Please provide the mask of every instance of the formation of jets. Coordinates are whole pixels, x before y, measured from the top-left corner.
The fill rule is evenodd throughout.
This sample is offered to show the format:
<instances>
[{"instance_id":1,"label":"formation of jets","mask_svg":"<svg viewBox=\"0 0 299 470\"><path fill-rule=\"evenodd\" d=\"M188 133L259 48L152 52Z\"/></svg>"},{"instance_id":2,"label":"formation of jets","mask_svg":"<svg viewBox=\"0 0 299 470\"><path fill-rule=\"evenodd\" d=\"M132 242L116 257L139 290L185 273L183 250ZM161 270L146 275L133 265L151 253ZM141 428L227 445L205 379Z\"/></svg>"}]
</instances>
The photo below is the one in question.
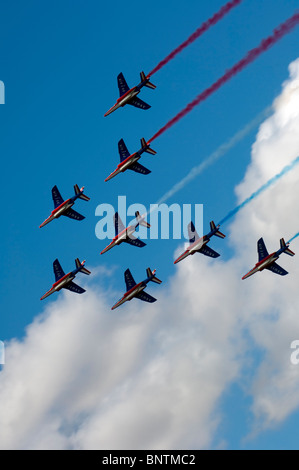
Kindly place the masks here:
<instances>
[{"instance_id":1,"label":"formation of jets","mask_svg":"<svg viewBox=\"0 0 299 470\"><path fill-rule=\"evenodd\" d=\"M202 237L199 236L192 221L188 224L189 245L186 249L174 262L174 265L195 253L199 253L212 258L217 258L221 255L213 250L208 244L211 238L215 236L224 239L225 235L219 230L220 226L210 221L210 231ZM140 72L140 83L132 88L129 87L122 73L118 74L117 81L120 95L115 104L104 114L107 116L119 108L129 104L135 107L146 110L150 108L148 104L137 97L143 87L156 88L150 81L150 77ZM117 167L105 180L106 181L129 169L135 172L146 175L152 172L138 162L144 152L155 156L156 151L151 148L149 143L142 137L140 149L131 155L123 139L118 142L118 147L120 162ZM266 269L283 276L289 273L276 263L277 259L283 253L294 256L294 252L289 249L289 244L282 238L280 242L280 249L269 255L262 237L257 241L258 261L254 267L242 279L246 279L257 272ZM71 208L77 199L90 200L83 192L85 187L80 188L77 184L73 186L75 194L67 200L63 199L56 185L52 189L52 196L54 208L49 217L41 224L40 228L63 215L69 218L80 221L86 218ZM139 225L150 228L150 224L137 211L135 214L136 222L125 228L117 211L114 216L115 235L110 244L104 248L100 254L103 254L124 242L134 246L142 248L147 244L133 235ZM156 299L144 291L149 282L161 284L161 280L156 277L156 270L146 269L147 278L137 284L134 279L130 270L126 269L124 274L127 291L120 300L113 305L112 310L135 298L152 304ZM91 272L84 267L85 260L81 263L77 257L75 261L76 269L65 274L57 258L53 263L55 282L50 289L40 298L42 300L63 288L76 293L81 294L86 291L72 281L79 272L89 275Z\"/></svg>"}]
</instances>

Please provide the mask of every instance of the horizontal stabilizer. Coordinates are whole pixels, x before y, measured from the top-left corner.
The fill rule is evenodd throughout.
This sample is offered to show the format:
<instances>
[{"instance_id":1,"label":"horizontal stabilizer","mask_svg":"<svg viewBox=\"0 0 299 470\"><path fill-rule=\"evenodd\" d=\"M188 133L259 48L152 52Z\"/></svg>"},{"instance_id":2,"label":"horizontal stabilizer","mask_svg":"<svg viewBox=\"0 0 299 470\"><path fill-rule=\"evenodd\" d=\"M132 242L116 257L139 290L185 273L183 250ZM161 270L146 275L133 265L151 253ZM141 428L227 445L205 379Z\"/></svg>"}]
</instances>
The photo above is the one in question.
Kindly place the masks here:
<instances>
[{"instance_id":1,"label":"horizontal stabilizer","mask_svg":"<svg viewBox=\"0 0 299 470\"><path fill-rule=\"evenodd\" d=\"M84 266L85 261L84 261L81 263L79 259L80 258L76 258L75 260L76 268L81 270L79 271L81 272L88 275L92 273L87 269Z\"/></svg>"},{"instance_id":2,"label":"horizontal stabilizer","mask_svg":"<svg viewBox=\"0 0 299 470\"><path fill-rule=\"evenodd\" d=\"M284 239L283 237L280 241L281 250L282 249L284 249L284 253L290 255L290 256L294 256L296 254L293 251L288 248L288 244L286 244Z\"/></svg>"},{"instance_id":3,"label":"horizontal stabilizer","mask_svg":"<svg viewBox=\"0 0 299 470\"><path fill-rule=\"evenodd\" d=\"M84 201L89 201L90 199L89 197L84 194L83 193L84 187L81 188L81 190L77 184L75 185L74 186L75 194L81 199L86 200Z\"/></svg>"},{"instance_id":4,"label":"horizontal stabilizer","mask_svg":"<svg viewBox=\"0 0 299 470\"><path fill-rule=\"evenodd\" d=\"M148 268L146 270L147 277L150 278L152 276L153 276L151 280L153 282L158 283L156 284L160 284L163 282L155 276L155 274L156 270L152 271L151 270L148 266Z\"/></svg>"},{"instance_id":5,"label":"horizontal stabilizer","mask_svg":"<svg viewBox=\"0 0 299 470\"><path fill-rule=\"evenodd\" d=\"M144 151L150 154L155 155L157 152L155 150L151 149L149 145L144 138L141 138L141 145L143 150L144 148Z\"/></svg>"},{"instance_id":6,"label":"horizontal stabilizer","mask_svg":"<svg viewBox=\"0 0 299 470\"><path fill-rule=\"evenodd\" d=\"M143 82L147 80L148 80L146 84L145 82L145 86L150 87L148 88L154 89L157 87L149 81L149 77L146 77L144 72L141 72L140 74L141 82Z\"/></svg>"},{"instance_id":7,"label":"horizontal stabilizer","mask_svg":"<svg viewBox=\"0 0 299 470\"><path fill-rule=\"evenodd\" d=\"M140 216L140 215L139 211L136 211L135 214L136 220L137 218L138 224L136 225L136 229L138 225L141 225L147 228L149 228L152 226L149 223L144 220L144 216Z\"/></svg>"},{"instance_id":8,"label":"horizontal stabilizer","mask_svg":"<svg viewBox=\"0 0 299 470\"><path fill-rule=\"evenodd\" d=\"M217 228L214 222L215 221L211 221L210 224L211 231L215 231L215 230L217 231L213 234L216 236L223 239L224 237L225 239L225 235L218 230L219 226L218 224Z\"/></svg>"}]
</instances>

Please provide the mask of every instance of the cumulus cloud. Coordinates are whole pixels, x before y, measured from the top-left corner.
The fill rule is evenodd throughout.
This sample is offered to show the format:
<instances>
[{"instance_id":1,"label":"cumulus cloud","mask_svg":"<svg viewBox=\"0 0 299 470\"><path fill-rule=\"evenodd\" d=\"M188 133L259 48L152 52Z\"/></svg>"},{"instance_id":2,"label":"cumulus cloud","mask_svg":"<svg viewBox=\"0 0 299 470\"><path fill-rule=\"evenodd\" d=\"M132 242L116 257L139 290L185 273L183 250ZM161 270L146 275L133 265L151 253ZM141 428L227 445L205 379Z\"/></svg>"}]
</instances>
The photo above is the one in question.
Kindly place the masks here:
<instances>
[{"instance_id":1,"label":"cumulus cloud","mask_svg":"<svg viewBox=\"0 0 299 470\"><path fill-rule=\"evenodd\" d=\"M172 278L160 286L151 285L149 291L160 300L152 306L135 301L111 312L110 307L117 297L114 292L90 286L82 297L62 292L57 300L48 303L43 313L28 326L24 340L12 340L6 347L6 365L0 374L0 447L6 449L182 449L207 448L212 445L222 416L221 399L228 388L247 374L250 354L257 350L261 352L257 369L252 370L247 390L251 395L255 429L259 430L280 422L299 406L299 370L290 363L290 345L299 322L296 310L299 267L296 258L283 257L281 264L292 273L284 279L269 272L259 273L244 282L239 279L256 261L256 240L263 235L270 250L277 250L280 237L290 238L299 228L294 212L299 198L299 169L295 169L237 215L232 224L226 226L229 241L235 248L235 255L228 261L209 259L198 254L178 264ZM252 149L252 159L243 181L235 190L239 203L299 155L299 59L290 65L290 77L275 102L273 115L262 124Z\"/></svg>"}]
</instances>

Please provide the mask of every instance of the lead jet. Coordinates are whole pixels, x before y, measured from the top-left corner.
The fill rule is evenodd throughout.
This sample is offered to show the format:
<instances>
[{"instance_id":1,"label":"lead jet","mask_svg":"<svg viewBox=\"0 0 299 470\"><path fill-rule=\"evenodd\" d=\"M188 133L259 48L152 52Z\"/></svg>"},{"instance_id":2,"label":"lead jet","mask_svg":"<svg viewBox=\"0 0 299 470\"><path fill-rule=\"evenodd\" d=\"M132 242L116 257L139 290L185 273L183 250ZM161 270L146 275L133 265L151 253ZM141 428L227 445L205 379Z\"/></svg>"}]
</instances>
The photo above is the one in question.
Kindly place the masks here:
<instances>
[{"instance_id":1,"label":"lead jet","mask_svg":"<svg viewBox=\"0 0 299 470\"><path fill-rule=\"evenodd\" d=\"M64 201L56 185L52 189L52 196L54 204L54 209L51 214L40 226L40 228L47 224L56 218L58 218L63 215L76 220L83 220L85 217L72 209L71 208L75 202L79 198L89 202L90 198L83 194L84 186L80 190L77 184L74 187L75 195L72 197Z\"/></svg>"},{"instance_id":2,"label":"lead jet","mask_svg":"<svg viewBox=\"0 0 299 470\"><path fill-rule=\"evenodd\" d=\"M50 290L43 295L40 300L44 299L55 292L59 291L64 288L76 293L81 294L85 292L85 290L73 282L72 282L78 272L81 272L89 276L92 273L84 267L85 262L84 260L81 264L78 258L75 261L76 269L66 274L64 272L57 258L53 263L53 267L55 278L55 282Z\"/></svg>"},{"instance_id":3,"label":"lead jet","mask_svg":"<svg viewBox=\"0 0 299 470\"><path fill-rule=\"evenodd\" d=\"M278 265L276 261L282 253L287 254L294 257L295 253L289 249L289 243L285 243L284 238L280 239L280 249L272 254L269 254L265 245L263 238L260 238L257 243L257 248L259 261L252 270L242 277L242 281L243 280L249 277L259 271L266 269L271 271L282 276L286 275L289 273Z\"/></svg>"},{"instance_id":4,"label":"lead jet","mask_svg":"<svg viewBox=\"0 0 299 470\"><path fill-rule=\"evenodd\" d=\"M143 301L151 303L155 302L158 299L156 299L145 292L144 291L148 282L152 281L153 282L160 284L163 282L155 276L156 270L151 271L149 267L146 270L147 278L143 281L137 284L136 283L129 269L126 270L124 274L127 291L123 296L111 309L112 310L118 307L125 302L131 300L135 297Z\"/></svg>"},{"instance_id":5,"label":"lead jet","mask_svg":"<svg viewBox=\"0 0 299 470\"><path fill-rule=\"evenodd\" d=\"M191 244L184 253L179 256L174 262L174 265L188 256L198 252L210 257L215 258L221 256L215 251L206 244L210 241L210 238L214 235L221 238L225 238L225 235L219 231L220 224L216 226L212 220L210 223L210 232L206 235L200 238L196 230L192 221L188 224L188 230L189 240Z\"/></svg>"},{"instance_id":6,"label":"lead jet","mask_svg":"<svg viewBox=\"0 0 299 470\"><path fill-rule=\"evenodd\" d=\"M133 234L138 226L141 225L149 228L150 224L145 221L140 215L138 211L136 211L135 216L137 220L137 223L129 226L125 228L117 211L114 216L115 235L110 244L99 254L103 254L108 251L115 246L119 245L120 243L125 242L138 247L144 247L146 244L141 240L133 236Z\"/></svg>"},{"instance_id":7,"label":"lead jet","mask_svg":"<svg viewBox=\"0 0 299 470\"><path fill-rule=\"evenodd\" d=\"M130 154L127 148L123 139L118 142L118 147L120 158L120 162L117 167L105 180L105 182L109 180L118 174L125 171L129 169L142 174L148 174L152 172L137 162L141 156L145 152L154 155L157 153L155 150L151 149L149 144L148 144L143 137L141 140L141 147L136 153Z\"/></svg>"},{"instance_id":8,"label":"lead jet","mask_svg":"<svg viewBox=\"0 0 299 470\"><path fill-rule=\"evenodd\" d=\"M145 72L141 72L140 75L141 82L136 86L130 89L122 73L119 74L117 78L118 85L120 97L117 100L114 106L109 109L103 116L107 116L120 107L122 107L128 104L138 108L146 110L152 107L137 97L141 90L145 86L155 90L156 86L150 82L149 76L145 76Z\"/></svg>"}]
</instances>

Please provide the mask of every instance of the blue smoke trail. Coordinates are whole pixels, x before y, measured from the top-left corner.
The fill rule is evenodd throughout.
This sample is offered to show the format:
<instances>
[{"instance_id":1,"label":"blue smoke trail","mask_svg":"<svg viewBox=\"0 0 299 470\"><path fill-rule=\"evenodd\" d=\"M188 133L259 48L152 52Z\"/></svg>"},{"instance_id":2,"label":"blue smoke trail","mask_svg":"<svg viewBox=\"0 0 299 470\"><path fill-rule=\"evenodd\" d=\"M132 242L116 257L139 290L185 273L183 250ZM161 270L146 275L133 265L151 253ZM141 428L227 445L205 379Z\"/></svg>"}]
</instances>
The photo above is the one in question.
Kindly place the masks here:
<instances>
[{"instance_id":1,"label":"blue smoke trail","mask_svg":"<svg viewBox=\"0 0 299 470\"><path fill-rule=\"evenodd\" d=\"M295 234L287 243L289 243L295 239L299 236L299 232Z\"/></svg>"},{"instance_id":2,"label":"blue smoke trail","mask_svg":"<svg viewBox=\"0 0 299 470\"><path fill-rule=\"evenodd\" d=\"M272 106L268 106L261 112L251 121L240 130L232 137L224 143L222 144L199 164L193 167L188 173L188 174L184 177L162 196L155 204L161 204L171 198L175 194L182 189L194 179L205 171L208 167L212 165L222 157L224 156L236 145L260 124L266 117L270 115L273 110Z\"/></svg>"},{"instance_id":3,"label":"blue smoke trail","mask_svg":"<svg viewBox=\"0 0 299 470\"><path fill-rule=\"evenodd\" d=\"M244 207L271 186L275 183L283 176L294 168L299 162L299 156L288 165L284 167L282 171L278 174L273 177L250 196L234 209L227 214L219 223L221 225L231 218L236 214Z\"/></svg>"}]
</instances>

